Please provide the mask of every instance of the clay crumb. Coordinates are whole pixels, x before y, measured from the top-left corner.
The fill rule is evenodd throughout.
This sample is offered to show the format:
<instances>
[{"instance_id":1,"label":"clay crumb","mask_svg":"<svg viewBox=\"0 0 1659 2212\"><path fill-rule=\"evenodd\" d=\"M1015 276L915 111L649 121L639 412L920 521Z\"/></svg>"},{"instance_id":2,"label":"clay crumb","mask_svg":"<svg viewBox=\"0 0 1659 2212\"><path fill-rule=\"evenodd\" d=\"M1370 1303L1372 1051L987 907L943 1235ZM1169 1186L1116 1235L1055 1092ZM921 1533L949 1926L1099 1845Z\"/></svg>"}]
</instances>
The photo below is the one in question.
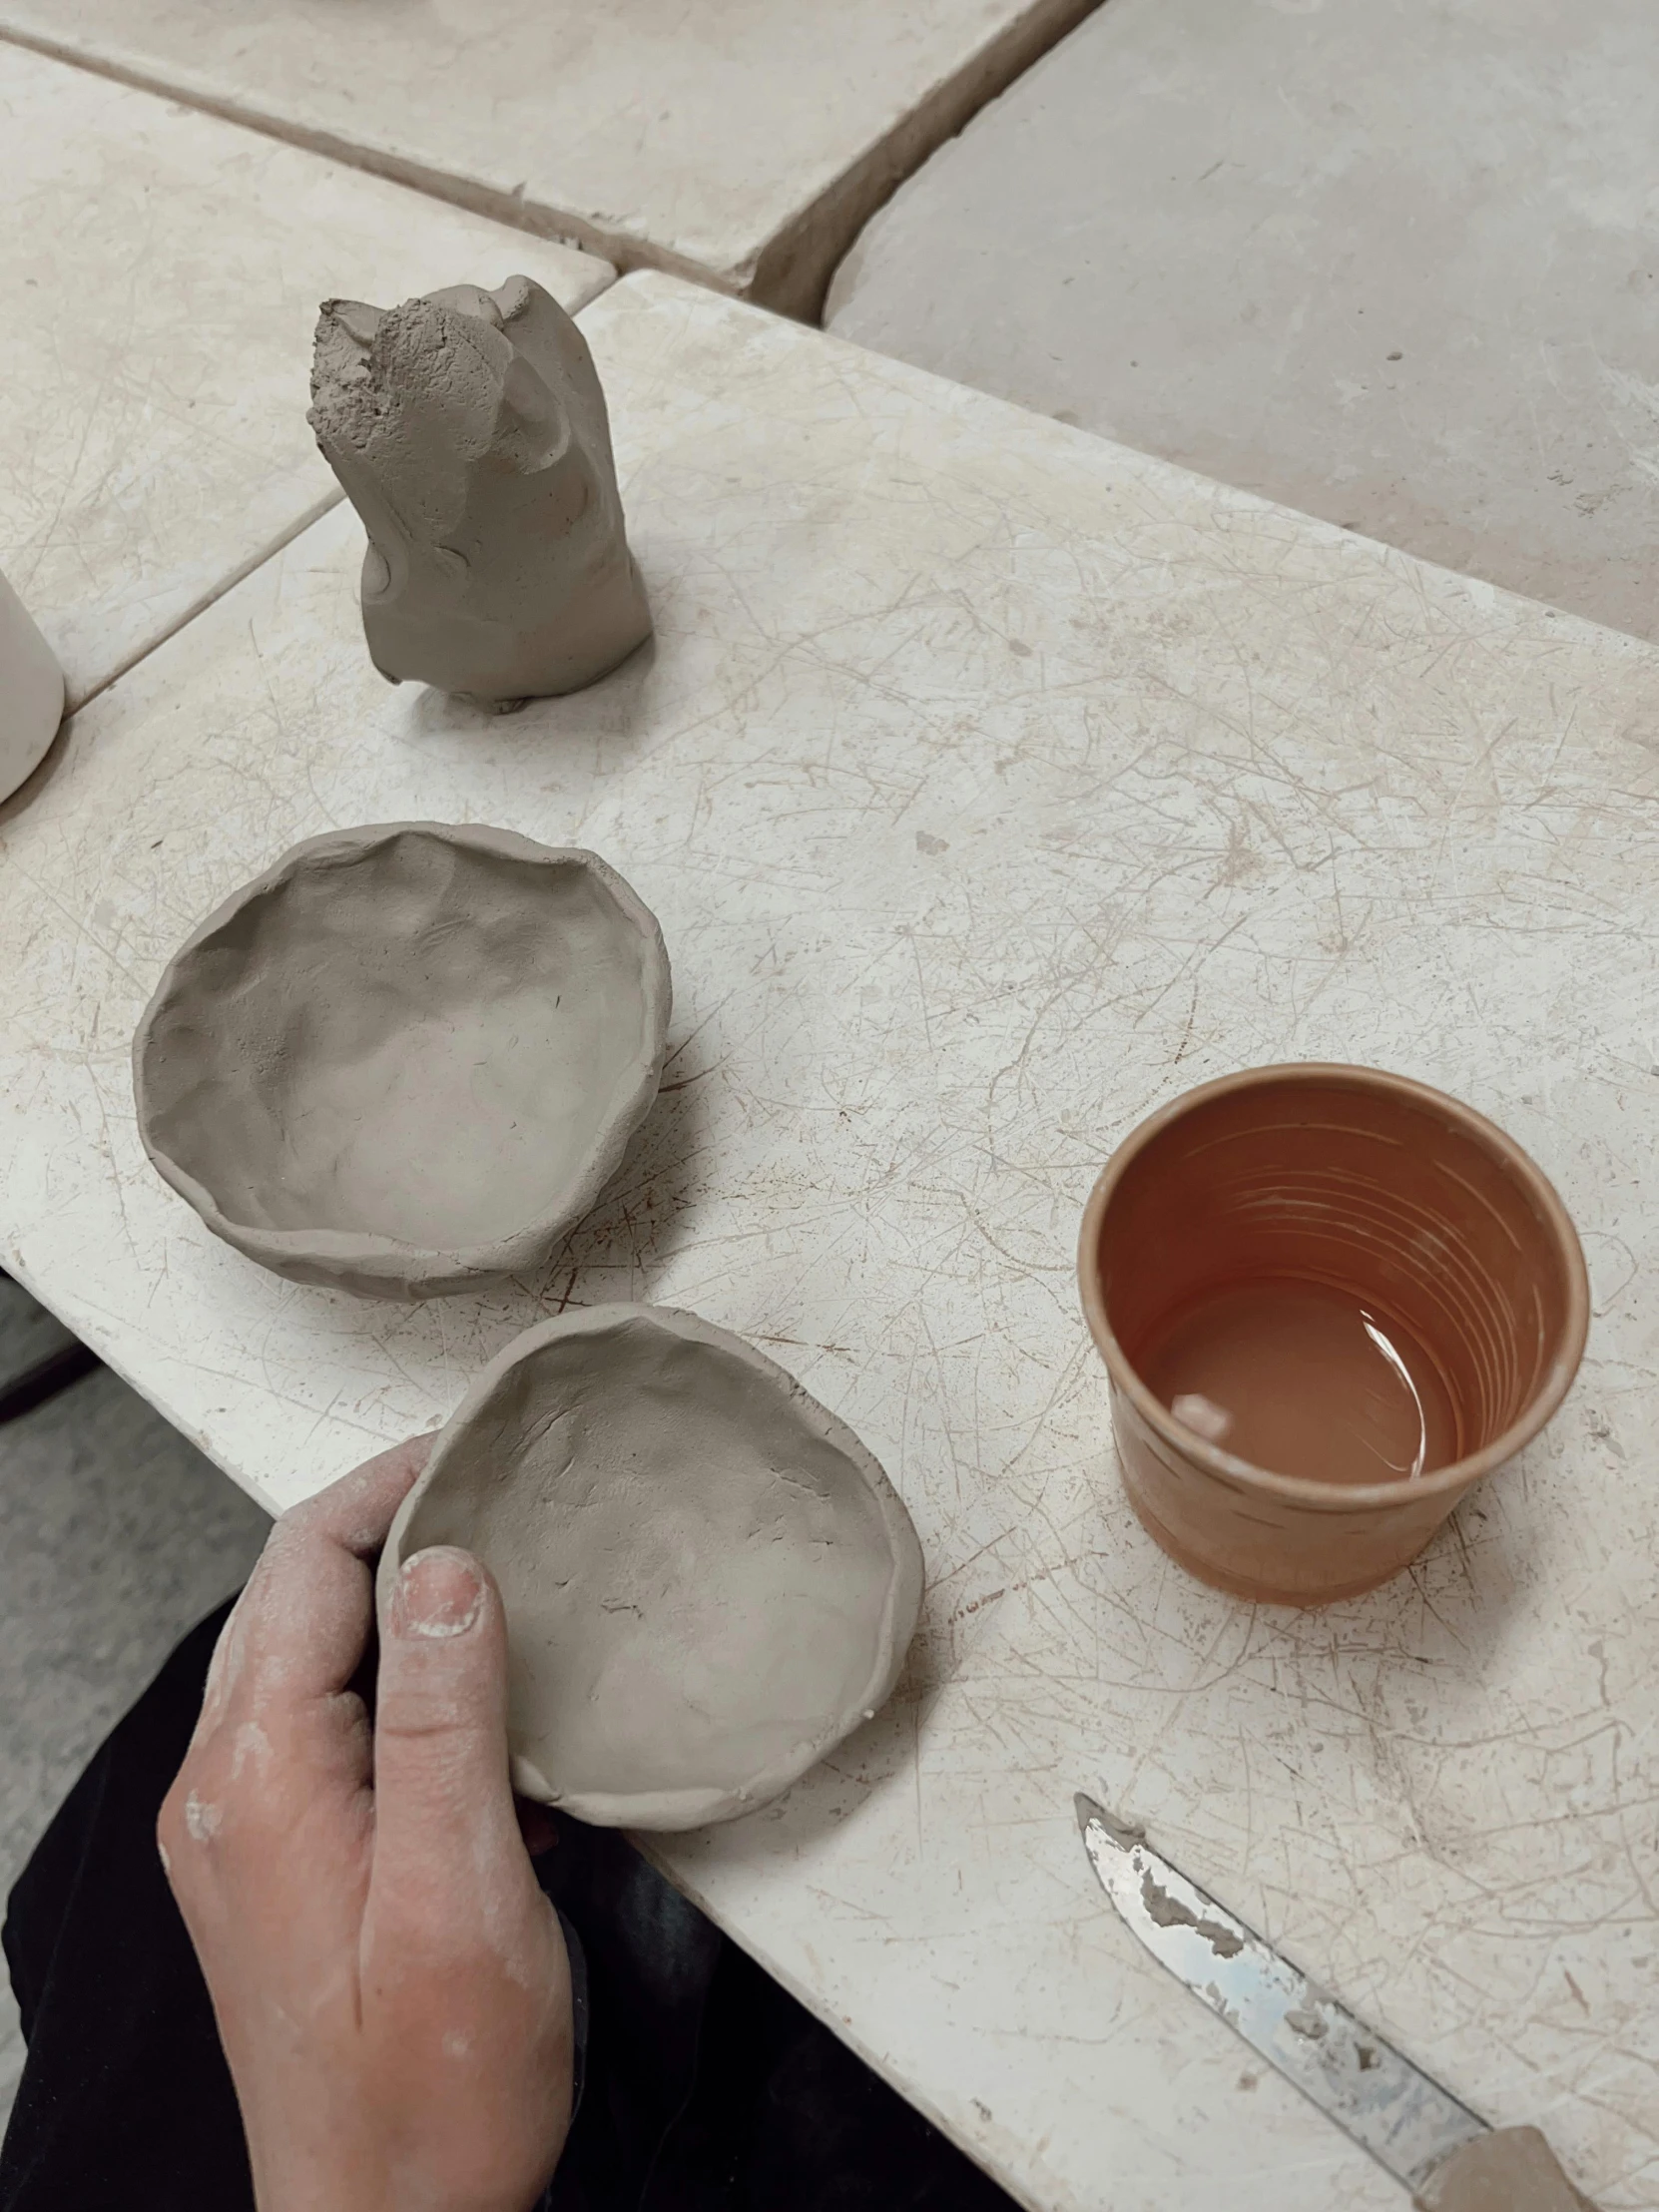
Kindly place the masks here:
<instances>
[{"instance_id":1,"label":"clay crumb","mask_svg":"<svg viewBox=\"0 0 1659 2212\"><path fill-rule=\"evenodd\" d=\"M1308 2008L1297 2007L1286 2011L1285 2023L1296 2034L1309 2040L1318 2041L1328 2033L1328 2023L1318 2012Z\"/></svg>"},{"instance_id":2,"label":"clay crumb","mask_svg":"<svg viewBox=\"0 0 1659 2212\"><path fill-rule=\"evenodd\" d=\"M1163 1888L1148 1870L1142 1878L1142 1900L1149 1917L1160 1927L1190 1926L1209 1943L1218 1956L1227 1959L1236 1955L1244 1948L1243 1938L1222 1924L1207 1917L1200 1918Z\"/></svg>"},{"instance_id":3,"label":"clay crumb","mask_svg":"<svg viewBox=\"0 0 1659 2212\"><path fill-rule=\"evenodd\" d=\"M1210 1442L1220 1443L1233 1425L1232 1415L1200 1392L1179 1393L1171 1402L1171 1410L1175 1418Z\"/></svg>"}]
</instances>

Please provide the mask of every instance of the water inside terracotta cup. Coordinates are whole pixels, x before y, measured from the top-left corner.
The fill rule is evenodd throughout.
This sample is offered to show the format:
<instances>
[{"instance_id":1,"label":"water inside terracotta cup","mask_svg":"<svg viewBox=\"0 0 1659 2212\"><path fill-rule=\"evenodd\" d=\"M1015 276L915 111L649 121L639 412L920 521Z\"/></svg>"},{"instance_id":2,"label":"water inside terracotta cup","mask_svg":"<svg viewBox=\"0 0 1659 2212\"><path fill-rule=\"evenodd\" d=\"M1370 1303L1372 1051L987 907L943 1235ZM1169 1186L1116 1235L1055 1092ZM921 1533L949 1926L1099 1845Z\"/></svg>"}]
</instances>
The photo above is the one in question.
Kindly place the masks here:
<instances>
[{"instance_id":1,"label":"water inside terracotta cup","mask_svg":"<svg viewBox=\"0 0 1659 2212\"><path fill-rule=\"evenodd\" d=\"M1410 1481L1482 1450L1515 1424L1542 1386L1565 1331L1570 1288L1557 1233L1521 1160L1495 1130L1411 1087L1361 1071L1306 1077L1290 1069L1209 1093L1163 1124L1128 1162L1101 1220L1101 1284L1108 1323L1133 1371L1183 1427L1229 1455L1274 1473L1351 1485Z\"/></svg>"}]
</instances>

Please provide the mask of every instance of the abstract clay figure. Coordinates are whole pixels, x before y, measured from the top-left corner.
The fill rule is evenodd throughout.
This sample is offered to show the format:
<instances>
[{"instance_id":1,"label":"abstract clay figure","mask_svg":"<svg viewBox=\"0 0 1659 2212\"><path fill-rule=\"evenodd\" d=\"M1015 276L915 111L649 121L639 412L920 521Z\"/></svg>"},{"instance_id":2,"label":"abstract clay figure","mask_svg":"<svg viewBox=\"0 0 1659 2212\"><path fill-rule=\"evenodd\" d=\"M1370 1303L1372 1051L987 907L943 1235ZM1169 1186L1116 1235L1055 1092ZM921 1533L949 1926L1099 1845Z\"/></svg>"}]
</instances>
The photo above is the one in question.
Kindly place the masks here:
<instances>
[{"instance_id":1,"label":"abstract clay figure","mask_svg":"<svg viewBox=\"0 0 1659 2212\"><path fill-rule=\"evenodd\" d=\"M384 1582L412 1552L439 1543L470 1548L492 1569L505 1599L510 1645L508 1729L517 1789L594 1824L671 1831L736 1818L776 1796L882 1704L893 1688L920 1609L923 1560L909 1516L875 1460L846 1426L744 1341L686 1312L612 1304L569 1312L520 1336L480 1377L447 1426L391 1529L380 1571Z\"/></svg>"},{"instance_id":2,"label":"abstract clay figure","mask_svg":"<svg viewBox=\"0 0 1659 2212\"><path fill-rule=\"evenodd\" d=\"M627 545L604 396L586 341L566 311L538 284L520 275L493 292L469 285L451 287L386 310L342 299L323 303L316 329L309 417L319 447L363 520L369 540L362 573L361 609L370 658L389 681L418 680L499 708L588 686L612 670L650 635L651 619L642 582Z\"/></svg>"},{"instance_id":3,"label":"abstract clay figure","mask_svg":"<svg viewBox=\"0 0 1659 2212\"><path fill-rule=\"evenodd\" d=\"M169 964L135 1035L134 1064L140 1134L157 1169L220 1237L270 1269L297 1281L408 1299L453 1292L535 1272L598 1198L656 1097L671 1001L670 967L656 920L617 873L588 851L548 848L510 831L467 826L399 824L338 830L300 843L210 915Z\"/></svg>"},{"instance_id":4,"label":"abstract clay figure","mask_svg":"<svg viewBox=\"0 0 1659 2212\"><path fill-rule=\"evenodd\" d=\"M61 723L65 704L64 680L56 658L8 581L0 574L0 801L9 796L28 779L50 748Z\"/></svg>"}]
</instances>

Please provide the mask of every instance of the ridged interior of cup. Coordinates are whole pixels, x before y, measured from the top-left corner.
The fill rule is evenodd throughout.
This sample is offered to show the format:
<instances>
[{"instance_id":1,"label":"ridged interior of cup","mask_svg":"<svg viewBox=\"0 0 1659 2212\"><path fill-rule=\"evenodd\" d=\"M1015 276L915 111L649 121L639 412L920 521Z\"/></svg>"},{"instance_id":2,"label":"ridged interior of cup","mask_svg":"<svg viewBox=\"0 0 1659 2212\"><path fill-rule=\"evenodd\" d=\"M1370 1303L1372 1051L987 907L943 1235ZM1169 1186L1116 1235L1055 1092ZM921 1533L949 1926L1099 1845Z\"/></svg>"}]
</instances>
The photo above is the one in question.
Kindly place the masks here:
<instances>
[{"instance_id":1,"label":"ridged interior of cup","mask_svg":"<svg viewBox=\"0 0 1659 2212\"><path fill-rule=\"evenodd\" d=\"M1166 1117L1131 1154L1112 1185L1098 1227L1098 1286L1108 1328L1135 1374L1180 1317L1221 1293L1268 1283L1318 1286L1349 1294L1406 1326L1433 1361L1455 1415L1455 1465L1489 1450L1525 1420L1546 1393L1557 1397L1583 1341L1582 1266L1569 1225L1540 1174L1489 1124L1417 1086L1360 1071L1288 1072L1211 1087Z\"/></svg>"},{"instance_id":2,"label":"ridged interior of cup","mask_svg":"<svg viewBox=\"0 0 1659 2212\"><path fill-rule=\"evenodd\" d=\"M442 1253L486 1247L548 1217L580 1179L653 1048L656 1011L645 971L655 952L596 870L573 858L524 858L410 828L364 847L303 854L180 958L144 1044L149 1141L210 1194L227 1221L251 1230L358 1233Z\"/></svg>"}]
</instances>

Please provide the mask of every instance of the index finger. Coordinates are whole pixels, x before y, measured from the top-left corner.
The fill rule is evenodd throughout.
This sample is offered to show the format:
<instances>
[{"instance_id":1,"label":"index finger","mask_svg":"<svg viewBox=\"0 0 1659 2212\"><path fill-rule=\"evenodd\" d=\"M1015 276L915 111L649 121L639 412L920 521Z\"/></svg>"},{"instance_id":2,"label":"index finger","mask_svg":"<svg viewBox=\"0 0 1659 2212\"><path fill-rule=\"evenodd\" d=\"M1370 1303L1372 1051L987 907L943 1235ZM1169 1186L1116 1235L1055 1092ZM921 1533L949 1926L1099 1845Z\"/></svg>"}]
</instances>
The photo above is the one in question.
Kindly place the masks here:
<instances>
[{"instance_id":1,"label":"index finger","mask_svg":"<svg viewBox=\"0 0 1659 2212\"><path fill-rule=\"evenodd\" d=\"M251 1578L223 1630L209 1670L197 1740L219 1723L230 1705L299 1705L343 1692L362 1660L373 1618L372 1560L383 1544L397 1509L424 1465L435 1438L424 1434L374 1456L277 1520Z\"/></svg>"}]
</instances>

